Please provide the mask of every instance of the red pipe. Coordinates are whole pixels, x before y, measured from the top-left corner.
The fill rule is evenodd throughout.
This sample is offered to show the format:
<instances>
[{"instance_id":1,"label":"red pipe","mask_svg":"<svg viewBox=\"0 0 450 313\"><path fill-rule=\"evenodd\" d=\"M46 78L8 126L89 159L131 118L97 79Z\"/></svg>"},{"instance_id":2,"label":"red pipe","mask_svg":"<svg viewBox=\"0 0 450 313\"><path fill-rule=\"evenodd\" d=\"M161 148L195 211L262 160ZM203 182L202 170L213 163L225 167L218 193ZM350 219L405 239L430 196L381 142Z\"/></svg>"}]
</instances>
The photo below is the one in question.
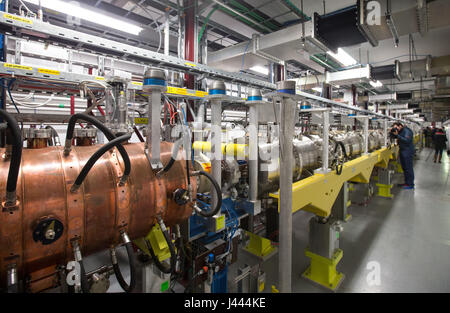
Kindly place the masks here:
<instances>
[{"instance_id":1,"label":"red pipe","mask_svg":"<svg viewBox=\"0 0 450 313\"><path fill-rule=\"evenodd\" d=\"M185 10L185 59L188 61L195 62L195 46L197 38L195 36L195 6L194 8L195 0L184 0L183 4L185 8L190 7ZM194 75L185 74L185 87L189 89L195 89L195 79ZM187 121L193 121L194 119L189 109L187 112ZM194 105L192 101L189 101L190 105Z\"/></svg>"},{"instance_id":2,"label":"red pipe","mask_svg":"<svg viewBox=\"0 0 450 313\"><path fill-rule=\"evenodd\" d=\"M97 108L103 117L104 115L105 117L105 112L104 111L100 105L98 105Z\"/></svg>"},{"instance_id":3,"label":"red pipe","mask_svg":"<svg viewBox=\"0 0 450 313\"><path fill-rule=\"evenodd\" d=\"M189 7L185 12L185 60L193 62L195 59L195 21L194 10L195 12L194 4L194 0L184 0L184 7ZM194 75L185 74L185 87L190 89L194 89Z\"/></svg>"},{"instance_id":4,"label":"red pipe","mask_svg":"<svg viewBox=\"0 0 450 313\"><path fill-rule=\"evenodd\" d=\"M70 98L70 114L73 115L75 114L75 97L72 95Z\"/></svg>"}]
</instances>

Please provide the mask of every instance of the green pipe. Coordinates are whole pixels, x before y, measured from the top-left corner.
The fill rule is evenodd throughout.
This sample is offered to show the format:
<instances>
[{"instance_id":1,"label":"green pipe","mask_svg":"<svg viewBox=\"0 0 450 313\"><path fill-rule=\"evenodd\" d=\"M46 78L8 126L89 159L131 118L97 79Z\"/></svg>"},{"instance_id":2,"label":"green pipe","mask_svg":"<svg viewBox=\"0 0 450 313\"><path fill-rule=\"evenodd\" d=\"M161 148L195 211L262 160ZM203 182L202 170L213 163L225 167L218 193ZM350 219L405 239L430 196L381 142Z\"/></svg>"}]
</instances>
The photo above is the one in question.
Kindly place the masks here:
<instances>
[{"instance_id":1,"label":"green pipe","mask_svg":"<svg viewBox=\"0 0 450 313\"><path fill-rule=\"evenodd\" d=\"M338 70L338 67L334 64L333 63L335 62L331 62L325 58L324 60L320 54L315 54L317 55L311 55L310 58L313 61L321 65L336 71Z\"/></svg>"},{"instance_id":2,"label":"green pipe","mask_svg":"<svg viewBox=\"0 0 450 313\"><path fill-rule=\"evenodd\" d=\"M211 16L211 15L220 7L216 6L209 12L201 29L199 33L198 40L199 44L201 40L201 39L206 28L208 22Z\"/></svg>"},{"instance_id":3,"label":"green pipe","mask_svg":"<svg viewBox=\"0 0 450 313\"><path fill-rule=\"evenodd\" d=\"M250 10L236 1L234 0L233 0L229 2L238 9L240 9L241 13L246 14L248 14L250 17L259 22L263 22L263 23L265 25L269 27L274 30L278 30L280 28L270 22L264 22L265 19L254 12L250 12Z\"/></svg>"},{"instance_id":4,"label":"green pipe","mask_svg":"<svg viewBox=\"0 0 450 313\"><path fill-rule=\"evenodd\" d=\"M258 30L261 32L267 32L267 30L265 30L256 24L253 23L248 20L243 18L231 11L223 7L220 7L220 10L234 17L253 28Z\"/></svg>"},{"instance_id":5,"label":"green pipe","mask_svg":"<svg viewBox=\"0 0 450 313\"><path fill-rule=\"evenodd\" d=\"M307 21L311 20L311 17L310 17L303 12L299 9L298 9L296 5L294 4L289 0L282 0L283 3L292 11L298 16L302 18L305 21Z\"/></svg>"}]
</instances>

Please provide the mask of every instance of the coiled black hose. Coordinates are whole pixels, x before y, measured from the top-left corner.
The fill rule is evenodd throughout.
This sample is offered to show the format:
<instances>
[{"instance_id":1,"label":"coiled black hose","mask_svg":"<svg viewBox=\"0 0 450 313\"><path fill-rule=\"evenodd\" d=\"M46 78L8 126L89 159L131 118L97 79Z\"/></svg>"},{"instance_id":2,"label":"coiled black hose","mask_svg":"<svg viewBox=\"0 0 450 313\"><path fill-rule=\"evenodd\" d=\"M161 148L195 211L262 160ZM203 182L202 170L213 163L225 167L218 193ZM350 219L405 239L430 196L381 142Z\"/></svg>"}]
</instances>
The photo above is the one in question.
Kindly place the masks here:
<instances>
[{"instance_id":1,"label":"coiled black hose","mask_svg":"<svg viewBox=\"0 0 450 313\"><path fill-rule=\"evenodd\" d=\"M198 171L199 175L205 176L208 180L209 179L213 186L216 192L217 198L217 202L215 208L210 211L198 210L197 212L204 217L211 217L215 215L220 211L222 204L222 194L220 186L218 184L212 176L206 172L202 171Z\"/></svg>"},{"instance_id":2,"label":"coiled black hose","mask_svg":"<svg viewBox=\"0 0 450 313\"><path fill-rule=\"evenodd\" d=\"M8 204L15 204L16 198L16 190L19 171L21 163L22 151L23 143L22 138L21 131L15 118L14 118L8 113L4 110L0 108L0 116L6 121L12 135L12 151L9 170L6 189L7 193L6 198Z\"/></svg>"},{"instance_id":3,"label":"coiled black hose","mask_svg":"<svg viewBox=\"0 0 450 313\"><path fill-rule=\"evenodd\" d=\"M164 263L160 262L159 258L156 256L154 252L150 242L146 239L145 238L145 242L146 244L148 249L154 263L159 270L163 273L168 274L172 272L172 268Z\"/></svg>"},{"instance_id":4,"label":"coiled black hose","mask_svg":"<svg viewBox=\"0 0 450 313\"><path fill-rule=\"evenodd\" d=\"M89 172L99 158L105 153L111 149L115 146L118 147L121 143L130 139L131 137L130 133L116 138L104 145L99 148L90 158L84 166L75 181L71 188L71 191L74 192L80 187ZM124 160L125 168L124 172L130 172L131 164L128 154L125 154Z\"/></svg>"},{"instance_id":5,"label":"coiled black hose","mask_svg":"<svg viewBox=\"0 0 450 313\"><path fill-rule=\"evenodd\" d=\"M132 243L133 242L128 242L124 244L127 251L128 258L130 269L130 284L128 285L123 277L118 264L117 259L113 260L113 269L118 282L121 287L125 292L130 293L135 289L136 285L136 265Z\"/></svg>"},{"instance_id":6,"label":"coiled black hose","mask_svg":"<svg viewBox=\"0 0 450 313\"><path fill-rule=\"evenodd\" d=\"M342 174L343 166L345 162L345 158L347 157L345 146L342 141L337 141L335 145L334 153L336 154L340 145L341 148L344 156L344 160L340 165L337 159L336 159L332 162L336 162L336 173L337 175L341 175Z\"/></svg>"},{"instance_id":7,"label":"coiled black hose","mask_svg":"<svg viewBox=\"0 0 450 313\"><path fill-rule=\"evenodd\" d=\"M68 126L67 130L65 146L64 152L67 156L71 149L71 144L75 127L75 123L79 120L83 120L92 124L97 127L101 131L102 131L105 137L110 141L117 137L103 124L99 120L92 116L83 113L79 113L71 116ZM128 154L122 145L118 145L117 148L123 159L125 162L125 158L129 160ZM129 167L125 166L124 174L121 181L121 185L124 184L129 175L131 170L131 166Z\"/></svg>"}]
</instances>

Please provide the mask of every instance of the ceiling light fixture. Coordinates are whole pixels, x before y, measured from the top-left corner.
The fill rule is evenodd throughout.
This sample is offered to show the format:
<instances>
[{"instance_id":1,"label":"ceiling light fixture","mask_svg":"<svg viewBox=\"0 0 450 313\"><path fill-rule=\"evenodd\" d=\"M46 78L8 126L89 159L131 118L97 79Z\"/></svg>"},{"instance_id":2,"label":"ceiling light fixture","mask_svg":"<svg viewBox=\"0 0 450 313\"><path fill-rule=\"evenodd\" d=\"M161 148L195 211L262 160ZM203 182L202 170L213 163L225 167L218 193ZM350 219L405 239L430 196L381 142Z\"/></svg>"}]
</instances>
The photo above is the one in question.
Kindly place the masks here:
<instances>
[{"instance_id":1,"label":"ceiling light fixture","mask_svg":"<svg viewBox=\"0 0 450 313\"><path fill-rule=\"evenodd\" d=\"M370 83L371 86L375 88L379 88L383 86L383 85L379 80L377 81L376 82L371 80Z\"/></svg>"},{"instance_id":2,"label":"ceiling light fixture","mask_svg":"<svg viewBox=\"0 0 450 313\"><path fill-rule=\"evenodd\" d=\"M269 73L268 67L267 69L266 67L257 65L258 66L254 66L250 68L249 69L253 71L267 76Z\"/></svg>"},{"instance_id":3,"label":"ceiling light fixture","mask_svg":"<svg viewBox=\"0 0 450 313\"><path fill-rule=\"evenodd\" d=\"M342 65L347 66L356 65L357 63L357 61L351 56L341 48L338 48L338 53L336 54L331 51L328 51L327 54L328 54L342 64Z\"/></svg>"},{"instance_id":4,"label":"ceiling light fixture","mask_svg":"<svg viewBox=\"0 0 450 313\"><path fill-rule=\"evenodd\" d=\"M93 9L91 10L78 6L74 4L65 2L58 0L40 0L41 6L46 8L88 21L97 24L132 34L137 36L143 29L143 28L133 24L125 22L117 18L109 16L104 14L98 13ZM39 5L39 0L24 0L24 1L35 5Z\"/></svg>"}]
</instances>

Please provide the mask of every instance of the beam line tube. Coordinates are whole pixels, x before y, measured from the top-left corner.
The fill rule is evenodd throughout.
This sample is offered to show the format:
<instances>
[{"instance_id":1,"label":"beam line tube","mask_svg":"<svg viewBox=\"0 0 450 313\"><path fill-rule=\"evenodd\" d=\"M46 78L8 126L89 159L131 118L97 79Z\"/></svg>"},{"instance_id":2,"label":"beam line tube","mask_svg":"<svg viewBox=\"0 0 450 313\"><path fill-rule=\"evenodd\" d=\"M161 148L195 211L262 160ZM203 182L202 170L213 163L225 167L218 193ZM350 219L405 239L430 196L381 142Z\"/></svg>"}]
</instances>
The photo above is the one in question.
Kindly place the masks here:
<instances>
[{"instance_id":1,"label":"beam line tube","mask_svg":"<svg viewBox=\"0 0 450 313\"><path fill-rule=\"evenodd\" d=\"M291 293L292 266L292 187L293 179L292 175L293 165L293 146L292 144L294 132L294 123L295 103L292 99L284 98L281 102L281 119L280 146L281 150L280 157L280 184L279 207L279 278L280 292L285 293Z\"/></svg>"}]
</instances>

